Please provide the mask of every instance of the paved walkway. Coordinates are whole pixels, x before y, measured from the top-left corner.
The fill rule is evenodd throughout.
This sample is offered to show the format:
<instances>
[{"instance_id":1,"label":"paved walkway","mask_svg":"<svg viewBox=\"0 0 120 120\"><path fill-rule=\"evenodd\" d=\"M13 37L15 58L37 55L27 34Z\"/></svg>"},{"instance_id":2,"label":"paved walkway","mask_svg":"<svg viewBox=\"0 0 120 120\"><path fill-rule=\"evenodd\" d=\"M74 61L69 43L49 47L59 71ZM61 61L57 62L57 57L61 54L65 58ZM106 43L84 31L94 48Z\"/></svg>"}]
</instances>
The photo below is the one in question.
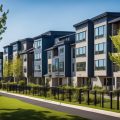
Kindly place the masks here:
<instances>
[{"instance_id":1,"label":"paved walkway","mask_svg":"<svg viewBox=\"0 0 120 120\"><path fill-rule=\"evenodd\" d=\"M71 114L79 116L86 118L88 118L94 120L120 120L120 113L118 113L107 111L95 109L81 106L67 104L58 102L53 102L55 101L48 100L37 98L27 96L23 95L16 94L12 93L9 93L4 91L0 91L0 95L6 96L9 97L18 99L31 104L47 108L54 110L55 110L68 113Z\"/></svg>"}]
</instances>

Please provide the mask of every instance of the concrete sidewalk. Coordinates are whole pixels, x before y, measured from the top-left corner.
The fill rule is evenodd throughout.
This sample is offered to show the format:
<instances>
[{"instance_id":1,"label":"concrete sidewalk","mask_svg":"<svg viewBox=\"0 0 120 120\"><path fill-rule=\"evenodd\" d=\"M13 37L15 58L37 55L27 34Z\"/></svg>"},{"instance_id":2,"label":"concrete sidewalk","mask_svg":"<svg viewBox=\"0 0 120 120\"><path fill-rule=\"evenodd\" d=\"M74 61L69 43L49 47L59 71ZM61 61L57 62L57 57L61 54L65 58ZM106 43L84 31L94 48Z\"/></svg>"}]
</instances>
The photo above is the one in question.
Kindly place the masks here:
<instances>
[{"instance_id":1,"label":"concrete sidewalk","mask_svg":"<svg viewBox=\"0 0 120 120\"><path fill-rule=\"evenodd\" d=\"M109 111L102 110L91 108L80 106L67 104L53 101L44 99L31 97L23 95L13 93L9 93L4 91L0 91L0 95L3 95L9 97L15 98L29 103L43 107L45 107L51 109L60 111L68 113L79 116L86 118L88 118L94 120L111 120L115 119L116 120L120 120L120 113L117 113Z\"/></svg>"}]
</instances>

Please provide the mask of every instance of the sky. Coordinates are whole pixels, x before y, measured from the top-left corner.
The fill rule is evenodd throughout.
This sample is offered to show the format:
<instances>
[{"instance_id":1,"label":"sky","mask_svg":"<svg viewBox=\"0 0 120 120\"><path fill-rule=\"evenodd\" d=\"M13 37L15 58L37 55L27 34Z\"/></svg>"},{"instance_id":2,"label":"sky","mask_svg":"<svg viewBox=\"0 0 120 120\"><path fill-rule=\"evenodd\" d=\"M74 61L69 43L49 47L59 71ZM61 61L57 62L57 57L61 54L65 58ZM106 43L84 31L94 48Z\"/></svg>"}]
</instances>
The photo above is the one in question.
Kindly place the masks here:
<instances>
[{"instance_id":1,"label":"sky","mask_svg":"<svg viewBox=\"0 0 120 120\"><path fill-rule=\"evenodd\" d=\"M73 31L75 30L73 26L75 24L83 20L88 19L89 19L104 12L120 12L120 0L0 0L0 4L3 4L5 10L9 9L9 12L6 27L7 25L7 29L6 32L2 35L3 37L2 41L0 41L0 51L3 51L3 46L5 46L12 42L22 39L30 37L34 37L43 33L50 30L69 31Z\"/></svg>"}]
</instances>

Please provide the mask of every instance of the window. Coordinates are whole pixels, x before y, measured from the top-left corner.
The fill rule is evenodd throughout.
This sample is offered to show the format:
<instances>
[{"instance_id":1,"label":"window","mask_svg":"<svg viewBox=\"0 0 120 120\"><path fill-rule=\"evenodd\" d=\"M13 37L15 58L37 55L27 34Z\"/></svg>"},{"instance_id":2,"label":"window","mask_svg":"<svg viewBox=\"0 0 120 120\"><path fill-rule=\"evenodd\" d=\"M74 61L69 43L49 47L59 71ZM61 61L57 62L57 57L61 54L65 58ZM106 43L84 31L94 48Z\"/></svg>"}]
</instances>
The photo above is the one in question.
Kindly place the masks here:
<instances>
[{"instance_id":1,"label":"window","mask_svg":"<svg viewBox=\"0 0 120 120\"><path fill-rule=\"evenodd\" d=\"M4 48L4 53L8 53L8 48Z\"/></svg>"},{"instance_id":2,"label":"window","mask_svg":"<svg viewBox=\"0 0 120 120\"><path fill-rule=\"evenodd\" d=\"M72 48L72 58L75 58L75 48Z\"/></svg>"},{"instance_id":3,"label":"window","mask_svg":"<svg viewBox=\"0 0 120 120\"><path fill-rule=\"evenodd\" d=\"M98 59L100 60L95 60L95 70L105 70L106 66L106 62L105 59Z\"/></svg>"},{"instance_id":4,"label":"window","mask_svg":"<svg viewBox=\"0 0 120 120\"><path fill-rule=\"evenodd\" d=\"M51 51L48 51L48 59L51 59L52 58L52 54Z\"/></svg>"},{"instance_id":5,"label":"window","mask_svg":"<svg viewBox=\"0 0 120 120\"><path fill-rule=\"evenodd\" d=\"M52 67L52 71L54 72L58 71L59 61L58 57L56 60L55 58L55 62L54 60Z\"/></svg>"},{"instance_id":6,"label":"window","mask_svg":"<svg viewBox=\"0 0 120 120\"><path fill-rule=\"evenodd\" d=\"M86 47L79 47L81 48L76 48L76 57L86 56Z\"/></svg>"},{"instance_id":7,"label":"window","mask_svg":"<svg viewBox=\"0 0 120 120\"><path fill-rule=\"evenodd\" d=\"M26 50L26 46L27 48L26 43L25 43L23 44L22 45L22 50Z\"/></svg>"},{"instance_id":8,"label":"window","mask_svg":"<svg viewBox=\"0 0 120 120\"><path fill-rule=\"evenodd\" d=\"M25 74L27 72L27 68L24 66L23 70Z\"/></svg>"},{"instance_id":9,"label":"window","mask_svg":"<svg viewBox=\"0 0 120 120\"><path fill-rule=\"evenodd\" d=\"M41 58L41 53L35 53L34 58L36 60L40 60Z\"/></svg>"},{"instance_id":10,"label":"window","mask_svg":"<svg viewBox=\"0 0 120 120\"><path fill-rule=\"evenodd\" d=\"M79 62L76 64L77 70L78 71L85 71L86 69L86 62Z\"/></svg>"},{"instance_id":11,"label":"window","mask_svg":"<svg viewBox=\"0 0 120 120\"><path fill-rule=\"evenodd\" d=\"M23 56L23 60L26 61L27 59L27 55L25 53Z\"/></svg>"},{"instance_id":12,"label":"window","mask_svg":"<svg viewBox=\"0 0 120 120\"><path fill-rule=\"evenodd\" d=\"M76 41L85 41L86 39L86 31L78 33L76 35Z\"/></svg>"},{"instance_id":13,"label":"window","mask_svg":"<svg viewBox=\"0 0 120 120\"><path fill-rule=\"evenodd\" d=\"M34 65L34 71L39 72L41 72L41 65Z\"/></svg>"},{"instance_id":14,"label":"window","mask_svg":"<svg viewBox=\"0 0 120 120\"><path fill-rule=\"evenodd\" d=\"M104 25L102 26L98 26L100 27L95 28L95 39L103 37L105 37L106 33L106 26Z\"/></svg>"},{"instance_id":15,"label":"window","mask_svg":"<svg viewBox=\"0 0 120 120\"><path fill-rule=\"evenodd\" d=\"M75 70L75 66L73 62L72 64L72 72L76 71Z\"/></svg>"},{"instance_id":16,"label":"window","mask_svg":"<svg viewBox=\"0 0 120 120\"><path fill-rule=\"evenodd\" d=\"M59 62L59 70L60 72L64 72L64 62Z\"/></svg>"},{"instance_id":17,"label":"window","mask_svg":"<svg viewBox=\"0 0 120 120\"><path fill-rule=\"evenodd\" d=\"M64 52L64 48L60 48L59 51L60 54L63 54Z\"/></svg>"},{"instance_id":18,"label":"window","mask_svg":"<svg viewBox=\"0 0 120 120\"><path fill-rule=\"evenodd\" d=\"M17 44L13 45L13 51L16 51L17 49Z\"/></svg>"},{"instance_id":19,"label":"window","mask_svg":"<svg viewBox=\"0 0 120 120\"><path fill-rule=\"evenodd\" d=\"M34 48L38 48L42 47L42 40L41 39L34 42Z\"/></svg>"},{"instance_id":20,"label":"window","mask_svg":"<svg viewBox=\"0 0 120 120\"><path fill-rule=\"evenodd\" d=\"M51 72L51 64L48 64L48 72Z\"/></svg>"},{"instance_id":21,"label":"window","mask_svg":"<svg viewBox=\"0 0 120 120\"><path fill-rule=\"evenodd\" d=\"M105 53L106 49L106 43L98 43L100 44L96 44L95 47L95 54L101 54Z\"/></svg>"}]
</instances>

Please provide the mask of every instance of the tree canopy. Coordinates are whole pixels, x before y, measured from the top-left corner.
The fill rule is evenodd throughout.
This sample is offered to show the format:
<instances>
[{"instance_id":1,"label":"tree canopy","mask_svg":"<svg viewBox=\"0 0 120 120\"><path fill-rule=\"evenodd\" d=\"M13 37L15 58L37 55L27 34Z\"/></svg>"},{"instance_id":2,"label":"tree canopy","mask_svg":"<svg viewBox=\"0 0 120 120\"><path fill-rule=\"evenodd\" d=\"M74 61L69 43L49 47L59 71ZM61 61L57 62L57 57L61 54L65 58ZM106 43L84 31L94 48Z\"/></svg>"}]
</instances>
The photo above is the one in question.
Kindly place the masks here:
<instances>
[{"instance_id":1,"label":"tree canopy","mask_svg":"<svg viewBox=\"0 0 120 120\"><path fill-rule=\"evenodd\" d=\"M3 5L0 5L0 40L2 40L2 36L1 36L5 31L7 29L6 25L7 15L9 11L7 9L6 13L3 9Z\"/></svg>"},{"instance_id":2,"label":"tree canopy","mask_svg":"<svg viewBox=\"0 0 120 120\"><path fill-rule=\"evenodd\" d=\"M117 52L113 53L110 54L110 58L113 62L114 63L118 66L120 67L120 29L118 33L118 34L114 36L111 37L112 42L114 47L116 51Z\"/></svg>"}]
</instances>

